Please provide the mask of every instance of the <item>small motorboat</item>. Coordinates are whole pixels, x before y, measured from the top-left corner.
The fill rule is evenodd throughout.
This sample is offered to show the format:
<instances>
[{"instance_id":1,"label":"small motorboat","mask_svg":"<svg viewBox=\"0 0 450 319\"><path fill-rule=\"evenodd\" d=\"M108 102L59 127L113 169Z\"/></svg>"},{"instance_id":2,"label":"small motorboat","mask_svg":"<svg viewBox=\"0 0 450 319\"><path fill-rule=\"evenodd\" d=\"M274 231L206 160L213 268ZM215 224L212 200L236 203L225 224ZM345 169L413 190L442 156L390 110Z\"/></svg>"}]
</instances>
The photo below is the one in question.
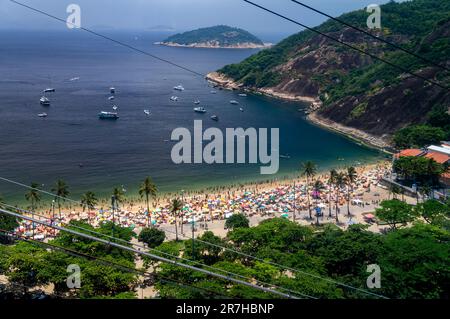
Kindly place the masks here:
<instances>
[{"instance_id":1,"label":"small motorboat","mask_svg":"<svg viewBox=\"0 0 450 319\"><path fill-rule=\"evenodd\" d=\"M201 101L198 100L194 101L195 106L196 105L199 105L201 103L199 102Z\"/></svg>"},{"instance_id":2,"label":"small motorboat","mask_svg":"<svg viewBox=\"0 0 450 319\"><path fill-rule=\"evenodd\" d=\"M43 118L47 117L48 116L47 113L40 113L39 112L38 117Z\"/></svg>"},{"instance_id":3,"label":"small motorboat","mask_svg":"<svg viewBox=\"0 0 450 319\"><path fill-rule=\"evenodd\" d=\"M48 88L43 91L45 93L50 93L55 92L55 89L53 88Z\"/></svg>"},{"instance_id":4,"label":"small motorboat","mask_svg":"<svg viewBox=\"0 0 450 319\"><path fill-rule=\"evenodd\" d=\"M240 111L243 112L244 112L244 110L241 106Z\"/></svg>"},{"instance_id":5,"label":"small motorboat","mask_svg":"<svg viewBox=\"0 0 450 319\"><path fill-rule=\"evenodd\" d=\"M194 112L201 113L206 113L206 109L203 107L196 107L195 109L194 107Z\"/></svg>"},{"instance_id":6,"label":"small motorboat","mask_svg":"<svg viewBox=\"0 0 450 319\"><path fill-rule=\"evenodd\" d=\"M177 96L173 96L169 99L172 101L178 101L178 97Z\"/></svg>"},{"instance_id":7,"label":"small motorboat","mask_svg":"<svg viewBox=\"0 0 450 319\"><path fill-rule=\"evenodd\" d=\"M240 103L234 100L232 100L231 99L230 104L234 105L238 105Z\"/></svg>"},{"instance_id":8,"label":"small motorboat","mask_svg":"<svg viewBox=\"0 0 450 319\"><path fill-rule=\"evenodd\" d=\"M115 104L112 108L114 108L112 109L116 111L118 108Z\"/></svg>"},{"instance_id":9,"label":"small motorboat","mask_svg":"<svg viewBox=\"0 0 450 319\"><path fill-rule=\"evenodd\" d=\"M77 81L81 78L79 77L74 77L70 79L68 80L70 81Z\"/></svg>"},{"instance_id":10,"label":"small motorboat","mask_svg":"<svg viewBox=\"0 0 450 319\"><path fill-rule=\"evenodd\" d=\"M212 115L211 118L213 121L218 121L219 119L217 115Z\"/></svg>"},{"instance_id":11,"label":"small motorboat","mask_svg":"<svg viewBox=\"0 0 450 319\"><path fill-rule=\"evenodd\" d=\"M110 93L113 94L115 94L115 88L113 87L110 88Z\"/></svg>"},{"instance_id":12,"label":"small motorboat","mask_svg":"<svg viewBox=\"0 0 450 319\"><path fill-rule=\"evenodd\" d=\"M215 94L218 92L215 90L211 90L210 92L211 94Z\"/></svg>"},{"instance_id":13,"label":"small motorboat","mask_svg":"<svg viewBox=\"0 0 450 319\"><path fill-rule=\"evenodd\" d=\"M173 89L179 91L184 91L185 89L181 84L179 85L174 87Z\"/></svg>"},{"instance_id":14,"label":"small motorboat","mask_svg":"<svg viewBox=\"0 0 450 319\"><path fill-rule=\"evenodd\" d=\"M150 110L144 110L144 113L149 116L150 114L151 116L151 114Z\"/></svg>"},{"instance_id":15,"label":"small motorboat","mask_svg":"<svg viewBox=\"0 0 450 319\"><path fill-rule=\"evenodd\" d=\"M279 155L280 158L286 159L290 159L292 157L288 154L284 155Z\"/></svg>"},{"instance_id":16,"label":"small motorboat","mask_svg":"<svg viewBox=\"0 0 450 319\"><path fill-rule=\"evenodd\" d=\"M242 93L238 95L241 97L247 97L247 95L248 94Z\"/></svg>"},{"instance_id":17,"label":"small motorboat","mask_svg":"<svg viewBox=\"0 0 450 319\"><path fill-rule=\"evenodd\" d=\"M43 96L40 99L40 104L45 106L49 106L50 105L50 101L47 97Z\"/></svg>"},{"instance_id":18,"label":"small motorboat","mask_svg":"<svg viewBox=\"0 0 450 319\"><path fill-rule=\"evenodd\" d=\"M103 111L98 114L99 119L106 120L117 120L119 117L117 113L113 112L107 112Z\"/></svg>"},{"instance_id":19,"label":"small motorboat","mask_svg":"<svg viewBox=\"0 0 450 319\"><path fill-rule=\"evenodd\" d=\"M110 101L115 99L115 97L114 96L110 96L109 98L108 96L108 100L110 100Z\"/></svg>"}]
</instances>

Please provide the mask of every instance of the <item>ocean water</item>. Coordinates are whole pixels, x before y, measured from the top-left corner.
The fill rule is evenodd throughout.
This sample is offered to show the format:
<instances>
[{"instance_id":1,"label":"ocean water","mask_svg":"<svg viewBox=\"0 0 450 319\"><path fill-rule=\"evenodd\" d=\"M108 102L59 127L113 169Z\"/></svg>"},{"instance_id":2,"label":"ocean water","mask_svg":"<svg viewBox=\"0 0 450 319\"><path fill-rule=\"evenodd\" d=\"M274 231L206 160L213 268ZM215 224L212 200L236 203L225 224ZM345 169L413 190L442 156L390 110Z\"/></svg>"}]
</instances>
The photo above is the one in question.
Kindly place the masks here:
<instances>
[{"instance_id":1,"label":"ocean water","mask_svg":"<svg viewBox=\"0 0 450 319\"><path fill-rule=\"evenodd\" d=\"M135 192L141 180L151 175L162 192L176 192L182 189L197 189L207 186L233 184L245 181L266 180L277 176L260 175L259 164L186 164L176 165L171 161L170 152L174 143L169 141L172 130L178 127L185 127L192 130L194 119L203 119L204 127L233 128L237 127L280 128L280 154L289 154L290 159L281 159L278 177L294 174L303 160L314 160L321 169L372 161L381 155L375 151L359 145L343 137L314 126L305 121L303 112L298 112L304 105L276 100L251 94L246 98L239 97L236 92L222 90L214 94L203 78L81 31L49 32L0 32L0 176L25 183L38 182L47 191L59 177L67 182L73 198L90 189L100 196L108 195L114 186L122 186L130 192ZM107 34L112 37L204 74L230 63L236 63L258 51L252 50L235 50L172 48L153 45L168 35L163 33L123 33ZM112 103L108 99L110 86L116 87L116 98L114 102L119 108L120 119L116 121L100 121L96 115L101 111L112 111ZM23 199L24 189L0 181L0 192L5 199ZM48 94L52 102L50 107L40 106L41 90L53 86L57 92ZM193 112L193 101L199 99L208 112L203 115ZM183 92L174 92L173 87L180 83L187 89ZM216 113L221 120L215 123L209 118ZM178 102L169 101L172 94L180 97ZM242 104L236 107L228 102L236 99ZM38 118L37 113L47 112L48 118ZM144 114L143 109L151 109L150 118ZM244 112L239 111L240 106L245 108Z\"/></svg>"}]
</instances>

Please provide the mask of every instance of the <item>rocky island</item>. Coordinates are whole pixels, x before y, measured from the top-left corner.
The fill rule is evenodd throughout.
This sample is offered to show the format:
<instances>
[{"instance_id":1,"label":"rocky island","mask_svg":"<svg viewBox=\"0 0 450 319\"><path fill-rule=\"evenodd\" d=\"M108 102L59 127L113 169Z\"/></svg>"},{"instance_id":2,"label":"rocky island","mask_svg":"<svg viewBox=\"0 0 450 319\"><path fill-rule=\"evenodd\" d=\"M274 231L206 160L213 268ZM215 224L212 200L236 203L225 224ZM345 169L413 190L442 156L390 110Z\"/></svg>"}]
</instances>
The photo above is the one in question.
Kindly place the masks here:
<instances>
[{"instance_id":1,"label":"rocky island","mask_svg":"<svg viewBox=\"0 0 450 319\"><path fill-rule=\"evenodd\" d=\"M271 45L270 44L266 44L258 38L247 31L242 29L223 25L218 26L203 28L173 35L158 44L167 46L180 47L205 48L217 48L240 49L256 49L268 47Z\"/></svg>"}]
</instances>

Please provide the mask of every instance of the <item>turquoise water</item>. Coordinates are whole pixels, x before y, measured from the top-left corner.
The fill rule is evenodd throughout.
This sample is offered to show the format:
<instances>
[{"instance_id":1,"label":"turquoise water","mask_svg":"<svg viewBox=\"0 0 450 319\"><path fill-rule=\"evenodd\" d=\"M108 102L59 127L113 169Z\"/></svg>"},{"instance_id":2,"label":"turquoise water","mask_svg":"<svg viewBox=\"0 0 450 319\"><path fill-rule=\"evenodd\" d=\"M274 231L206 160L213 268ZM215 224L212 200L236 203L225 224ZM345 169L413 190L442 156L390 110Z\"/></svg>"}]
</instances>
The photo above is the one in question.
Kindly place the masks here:
<instances>
[{"instance_id":1,"label":"turquoise water","mask_svg":"<svg viewBox=\"0 0 450 319\"><path fill-rule=\"evenodd\" d=\"M305 121L303 112L298 112L304 105L253 95L244 98L237 96L238 92L219 91L214 95L204 79L169 65L92 36L77 32L56 32L52 33L0 33L0 114L2 121L0 128L0 176L26 183L37 182L49 191L54 181L61 177L67 182L73 197L77 198L83 192L93 189L100 197L109 194L114 186L123 186L130 193L135 192L141 180L151 175L162 192L169 192L281 177L295 173L302 161L311 160L317 163L320 169L369 162L381 156L378 152L359 145L348 139L317 127ZM192 130L194 119L204 119L204 127L233 128L280 128L280 154L289 154L290 158L280 160L280 169L277 176L259 175L260 164L188 164L176 165L171 161L170 154L173 143L169 141L172 130L178 127L185 127ZM172 48L152 44L168 35L151 33L140 34L116 33L111 36L204 74L230 63L237 63L257 51L254 50L231 50ZM117 90L115 103L119 108L120 119L116 121L98 121L97 112L104 110L110 111L109 89L113 85ZM24 189L0 182L0 192L6 199L15 200L23 198ZM50 95L53 104L46 109L39 104L40 92L47 87L55 87L57 92ZM193 112L194 102L198 98L209 112L203 115ZM233 99L239 101L246 111L240 112L239 107L228 103ZM187 89L183 92L175 92L172 88L180 83ZM211 114L218 114L220 122L210 121ZM148 108L153 113L149 118L142 112ZM168 100L173 95L179 96L178 103ZM45 111L49 116L43 119L36 116ZM68 80L79 76L77 81Z\"/></svg>"}]
</instances>

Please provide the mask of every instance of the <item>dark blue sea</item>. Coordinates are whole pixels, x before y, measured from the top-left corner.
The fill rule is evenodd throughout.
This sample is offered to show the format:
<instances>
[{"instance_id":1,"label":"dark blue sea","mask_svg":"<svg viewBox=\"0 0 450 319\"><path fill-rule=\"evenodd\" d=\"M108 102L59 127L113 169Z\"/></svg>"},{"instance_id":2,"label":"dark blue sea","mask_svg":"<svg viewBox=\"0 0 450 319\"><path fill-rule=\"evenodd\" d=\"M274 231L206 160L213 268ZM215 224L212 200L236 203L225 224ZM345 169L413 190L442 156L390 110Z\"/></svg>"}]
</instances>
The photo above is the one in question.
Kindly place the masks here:
<instances>
[{"instance_id":1,"label":"dark blue sea","mask_svg":"<svg viewBox=\"0 0 450 319\"><path fill-rule=\"evenodd\" d=\"M101 196L109 194L114 186L122 186L130 192L135 192L141 180L151 175L162 192L176 192L182 189L198 189L208 186L234 184L245 181L263 180L294 174L302 161L313 160L323 169L372 161L381 155L377 152L359 145L343 137L316 127L305 121L303 112L297 111L305 106L253 95L244 98L237 96L238 92L220 91L211 95L212 89L203 78L82 31L69 31L62 32L0 32L0 176L26 183L37 182L48 191L54 182L60 178L66 181L74 198L89 189ZM280 170L277 176L261 176L258 165L216 164L174 165L169 154L174 143L169 142L172 130L180 126L192 129L194 119L204 119L204 127L213 126L223 129L230 127L280 128L280 153L291 157L280 160ZM234 50L173 48L153 45L166 37L165 33L115 32L107 35L136 47L204 74L231 63L236 63L257 52L253 50ZM25 190L0 181L0 192L5 199L22 199ZM100 121L96 115L101 111L112 111L112 103L117 104L120 119L116 121ZM51 107L42 107L39 102L43 88L52 87L57 91L47 95L51 100ZM199 99L209 112L203 115L193 112L193 101ZM115 102L108 101L111 86L116 87ZM183 92L173 92L173 87L181 83L187 89ZM211 114L217 114L220 119L217 123L210 120ZM172 94L180 97L178 102L169 101ZM230 105L229 100L240 101L240 106ZM37 113L48 113L47 118L38 118ZM143 109L151 110L152 116L145 116ZM240 113L239 107L243 107L245 111Z\"/></svg>"}]
</instances>

